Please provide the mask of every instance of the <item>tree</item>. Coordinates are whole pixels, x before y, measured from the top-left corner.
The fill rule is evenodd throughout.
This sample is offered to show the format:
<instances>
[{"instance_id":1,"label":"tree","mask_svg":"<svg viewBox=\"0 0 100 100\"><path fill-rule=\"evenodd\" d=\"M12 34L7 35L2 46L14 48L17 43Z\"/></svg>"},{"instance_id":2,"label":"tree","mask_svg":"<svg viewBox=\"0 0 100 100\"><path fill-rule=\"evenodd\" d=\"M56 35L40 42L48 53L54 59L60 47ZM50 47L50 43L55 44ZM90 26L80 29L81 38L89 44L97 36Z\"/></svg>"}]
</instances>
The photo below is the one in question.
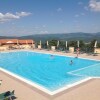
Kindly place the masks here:
<instances>
[{"instance_id":1,"label":"tree","mask_svg":"<svg viewBox=\"0 0 100 100\"><path fill-rule=\"evenodd\" d=\"M63 41L59 41L59 44L58 49L63 50L65 50L65 42Z\"/></svg>"},{"instance_id":2,"label":"tree","mask_svg":"<svg viewBox=\"0 0 100 100\"><path fill-rule=\"evenodd\" d=\"M85 50L85 44L81 39L79 42L79 46L82 52L83 51Z\"/></svg>"},{"instance_id":3,"label":"tree","mask_svg":"<svg viewBox=\"0 0 100 100\"><path fill-rule=\"evenodd\" d=\"M100 48L100 43L97 43L97 47Z\"/></svg>"},{"instance_id":4,"label":"tree","mask_svg":"<svg viewBox=\"0 0 100 100\"><path fill-rule=\"evenodd\" d=\"M95 39L91 41L90 44L90 51L93 52L94 51L94 47L96 40Z\"/></svg>"},{"instance_id":5,"label":"tree","mask_svg":"<svg viewBox=\"0 0 100 100\"><path fill-rule=\"evenodd\" d=\"M68 45L76 48L77 46L77 41L70 41L68 44Z\"/></svg>"},{"instance_id":6,"label":"tree","mask_svg":"<svg viewBox=\"0 0 100 100\"><path fill-rule=\"evenodd\" d=\"M57 40L52 40L50 41L49 42L49 46L57 46Z\"/></svg>"}]
</instances>

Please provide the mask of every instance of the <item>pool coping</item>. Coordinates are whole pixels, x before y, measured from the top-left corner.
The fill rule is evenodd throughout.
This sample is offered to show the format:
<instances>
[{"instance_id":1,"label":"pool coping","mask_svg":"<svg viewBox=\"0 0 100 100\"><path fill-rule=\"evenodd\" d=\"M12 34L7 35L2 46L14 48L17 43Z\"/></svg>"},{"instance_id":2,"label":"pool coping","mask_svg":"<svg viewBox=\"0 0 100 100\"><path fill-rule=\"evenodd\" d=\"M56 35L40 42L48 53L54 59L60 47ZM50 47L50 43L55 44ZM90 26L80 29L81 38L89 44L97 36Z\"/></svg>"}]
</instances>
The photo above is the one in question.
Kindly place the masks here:
<instances>
[{"instance_id":1,"label":"pool coping","mask_svg":"<svg viewBox=\"0 0 100 100\"><path fill-rule=\"evenodd\" d=\"M48 52L50 53L46 52L41 52L41 49L40 51L36 51L29 49L25 49L27 50L16 50L6 51L0 52L0 53L4 53L17 52L25 52L25 51L29 52L40 53L45 54L49 54L61 56L68 57L76 58L76 56L71 56L60 54L53 54L57 52ZM100 61L100 60L93 59L87 58L78 57L78 58L90 60ZM66 52L66 54L67 54L67 53Z\"/></svg>"},{"instance_id":2,"label":"pool coping","mask_svg":"<svg viewBox=\"0 0 100 100\"><path fill-rule=\"evenodd\" d=\"M71 88L80 84L84 83L94 78L97 78L97 77L88 77L81 80L73 83L74 84L67 85L61 88L52 92L47 89L33 82L30 81L7 70L6 70L0 67L0 71L1 71L21 81L27 83L29 85L33 87L34 87L42 91L45 93L52 96L56 95L57 94L63 92L63 91ZM28 52L35 52L35 51L29 51L29 50L18 50L18 51L10 51L10 52L18 52L18 51L28 51ZM61 54L53 54L53 55L59 55L59 56L67 56L67 57L73 57L73 56L61 55ZM36 52L36 53L42 53L42 54L52 54L52 53L43 53L43 52ZM88 59L88 60L94 60L94 59ZM81 58L81 59L85 59L85 58ZM99 60L95 60L95 61L99 61ZM9 52L7 52L8 54ZM3 53L4 53L4 52ZM79 57L80 58L80 57ZM86 58L87 59L87 58Z\"/></svg>"},{"instance_id":3,"label":"pool coping","mask_svg":"<svg viewBox=\"0 0 100 100\"><path fill-rule=\"evenodd\" d=\"M74 86L78 85L91 79L93 78L91 77L90 77L83 79L80 81L74 83L70 85L67 85L59 89L52 92L41 86L35 83L30 81L15 74L9 71L2 68L0 68L0 72L1 71L8 74L9 75L13 77L18 79L19 80L24 82L40 90L50 95L54 95L61 92Z\"/></svg>"}]
</instances>

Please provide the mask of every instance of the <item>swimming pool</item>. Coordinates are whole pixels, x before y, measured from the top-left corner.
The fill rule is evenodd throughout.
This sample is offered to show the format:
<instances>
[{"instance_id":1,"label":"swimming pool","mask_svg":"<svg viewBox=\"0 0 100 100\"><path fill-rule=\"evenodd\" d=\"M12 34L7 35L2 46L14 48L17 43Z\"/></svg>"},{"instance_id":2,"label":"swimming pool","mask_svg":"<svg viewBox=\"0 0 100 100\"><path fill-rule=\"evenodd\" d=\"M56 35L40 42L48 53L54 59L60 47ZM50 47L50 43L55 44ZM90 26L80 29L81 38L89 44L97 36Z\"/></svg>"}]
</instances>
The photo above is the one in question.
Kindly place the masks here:
<instances>
[{"instance_id":1,"label":"swimming pool","mask_svg":"<svg viewBox=\"0 0 100 100\"><path fill-rule=\"evenodd\" d=\"M84 72L88 72L87 73L90 71L88 66L94 66L100 64L100 61L91 60L78 58L55 55L47 54L33 52L25 51L21 51L17 52L1 53L0 54L0 67L13 73L21 77L37 84L43 87L52 92L53 91L57 90L67 85L69 85L84 79L92 75L85 75L87 74L83 73L82 69L84 69L88 68L88 70ZM73 64L70 64L71 59L73 62ZM92 74L92 72L90 73ZM79 70L80 69L82 70Z\"/></svg>"}]
</instances>

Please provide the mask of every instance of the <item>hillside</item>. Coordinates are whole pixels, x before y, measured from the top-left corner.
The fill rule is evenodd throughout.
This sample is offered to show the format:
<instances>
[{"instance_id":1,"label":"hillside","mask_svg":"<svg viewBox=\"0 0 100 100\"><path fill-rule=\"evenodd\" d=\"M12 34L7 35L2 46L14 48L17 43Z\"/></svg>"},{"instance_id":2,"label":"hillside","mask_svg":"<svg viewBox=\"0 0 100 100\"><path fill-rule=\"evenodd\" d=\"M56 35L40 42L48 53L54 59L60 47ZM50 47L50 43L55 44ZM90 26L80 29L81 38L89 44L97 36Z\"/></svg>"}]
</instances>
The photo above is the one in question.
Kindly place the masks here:
<instances>
[{"instance_id":1,"label":"hillside","mask_svg":"<svg viewBox=\"0 0 100 100\"><path fill-rule=\"evenodd\" d=\"M36 41L42 40L43 41L55 39L60 40L68 40L66 41L75 40L82 40L87 42L92 40L95 39L99 41L100 43L100 33L90 34L92 33L70 33L62 34L58 33L60 34L45 34L37 35L23 36L18 38L23 39L28 39L26 38L34 39Z\"/></svg>"},{"instance_id":2,"label":"hillside","mask_svg":"<svg viewBox=\"0 0 100 100\"><path fill-rule=\"evenodd\" d=\"M76 40L82 40L88 42L94 39L95 39L100 42L100 32L96 33L92 34L94 33L84 33L81 32L77 33L68 33L64 34L66 33L60 34L62 33L56 34L42 34L32 35L17 37L10 37L0 36L0 39L5 38L12 38L25 39L32 39L36 41L40 41L39 40L43 41L55 39L60 40L64 40L62 41L67 40L67 41Z\"/></svg>"}]
</instances>

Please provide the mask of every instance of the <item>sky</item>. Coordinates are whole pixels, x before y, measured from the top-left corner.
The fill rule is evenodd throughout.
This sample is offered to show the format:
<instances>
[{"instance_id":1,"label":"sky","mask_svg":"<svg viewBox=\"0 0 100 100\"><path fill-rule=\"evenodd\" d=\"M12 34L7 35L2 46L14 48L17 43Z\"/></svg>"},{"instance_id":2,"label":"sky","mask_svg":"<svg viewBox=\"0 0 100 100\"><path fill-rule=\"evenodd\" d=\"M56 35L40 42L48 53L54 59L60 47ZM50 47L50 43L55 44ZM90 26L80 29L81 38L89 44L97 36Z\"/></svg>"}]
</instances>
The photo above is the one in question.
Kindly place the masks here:
<instances>
[{"instance_id":1,"label":"sky","mask_svg":"<svg viewBox=\"0 0 100 100\"><path fill-rule=\"evenodd\" d=\"M78 32L93 33L100 32L100 0L0 0L0 36L20 36L36 34L48 34L53 33L51 34L58 33L67 33Z\"/></svg>"}]
</instances>

